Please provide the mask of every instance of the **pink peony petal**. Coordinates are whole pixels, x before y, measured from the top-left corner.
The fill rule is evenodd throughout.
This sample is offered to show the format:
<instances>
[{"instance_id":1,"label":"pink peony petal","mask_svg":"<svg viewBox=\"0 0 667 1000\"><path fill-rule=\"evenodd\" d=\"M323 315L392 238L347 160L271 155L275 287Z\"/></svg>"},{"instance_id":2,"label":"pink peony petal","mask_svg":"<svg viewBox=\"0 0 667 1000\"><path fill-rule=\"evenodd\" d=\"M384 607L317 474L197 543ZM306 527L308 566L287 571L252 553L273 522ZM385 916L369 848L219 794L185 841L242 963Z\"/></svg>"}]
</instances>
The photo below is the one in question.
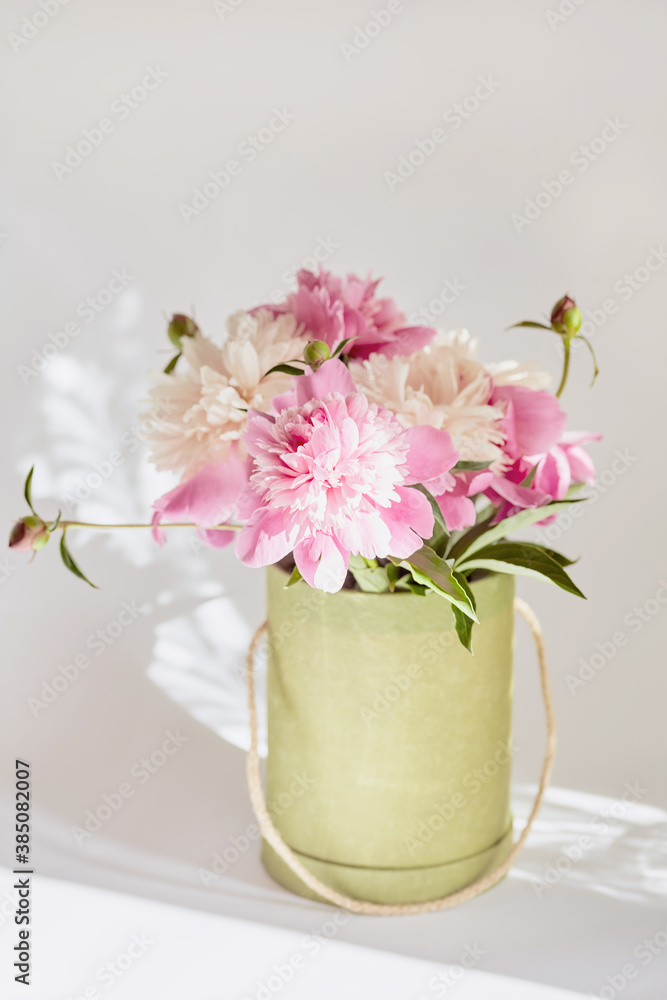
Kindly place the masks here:
<instances>
[{"instance_id":1,"label":"pink peony petal","mask_svg":"<svg viewBox=\"0 0 667 1000\"><path fill-rule=\"evenodd\" d=\"M236 532L212 529L200 529L196 532L202 540L211 547L216 548L224 548L233 542L235 538Z\"/></svg>"},{"instance_id":2,"label":"pink peony petal","mask_svg":"<svg viewBox=\"0 0 667 1000\"><path fill-rule=\"evenodd\" d=\"M297 405L301 406L313 399L321 399L330 392L338 392L345 396L356 392L356 388L346 365L338 359L332 359L325 362L314 372L307 370L307 374L294 377Z\"/></svg>"},{"instance_id":3,"label":"pink peony petal","mask_svg":"<svg viewBox=\"0 0 667 1000\"><path fill-rule=\"evenodd\" d=\"M350 555L332 535L319 532L316 536L298 543L294 549L295 562L299 571L308 584L327 593L339 592L345 581Z\"/></svg>"},{"instance_id":4,"label":"pink peony petal","mask_svg":"<svg viewBox=\"0 0 667 1000\"><path fill-rule=\"evenodd\" d=\"M272 564L284 558L293 549L297 534L297 525L288 523L283 511L266 506L257 510L245 526L238 533L236 545L236 555L242 563L255 568Z\"/></svg>"},{"instance_id":5,"label":"pink peony petal","mask_svg":"<svg viewBox=\"0 0 667 1000\"><path fill-rule=\"evenodd\" d=\"M445 431L426 425L409 428L406 433L410 448L407 457L407 473L405 481L406 485L421 483L434 495L443 493L455 486L455 478L449 472L459 459L459 453L453 445L450 435Z\"/></svg>"},{"instance_id":6,"label":"pink peony petal","mask_svg":"<svg viewBox=\"0 0 667 1000\"><path fill-rule=\"evenodd\" d=\"M448 531L457 531L473 526L476 520L476 511L473 501L467 496L450 492L437 497Z\"/></svg>"},{"instance_id":7,"label":"pink peony petal","mask_svg":"<svg viewBox=\"0 0 667 1000\"><path fill-rule=\"evenodd\" d=\"M430 503L424 494L408 487L398 487L396 491L399 495L400 501L381 511L382 519L390 531L389 550L388 554L401 559L406 558L422 546L423 540L431 537L434 526L434 518Z\"/></svg>"},{"instance_id":8,"label":"pink peony petal","mask_svg":"<svg viewBox=\"0 0 667 1000\"><path fill-rule=\"evenodd\" d=\"M511 458L516 459L529 455L539 455L547 452L556 444L564 430L566 422L566 415L561 409L557 398L545 390L535 390L522 386L495 386L491 400L492 404L504 401L507 405L506 412L502 422L507 438L505 450Z\"/></svg>"},{"instance_id":9,"label":"pink peony petal","mask_svg":"<svg viewBox=\"0 0 667 1000\"><path fill-rule=\"evenodd\" d=\"M190 521L199 526L214 526L228 520L233 514L236 502L248 479L248 463L234 453L230 459L215 466L207 466L193 477L162 496L154 503L153 536L160 545L166 540L165 532L158 527L164 517L176 521Z\"/></svg>"},{"instance_id":10,"label":"pink peony petal","mask_svg":"<svg viewBox=\"0 0 667 1000\"><path fill-rule=\"evenodd\" d=\"M537 507L549 502L552 498L549 494L532 488L520 486L501 476L494 476L492 482L492 489L502 498L521 509Z\"/></svg>"}]
</instances>

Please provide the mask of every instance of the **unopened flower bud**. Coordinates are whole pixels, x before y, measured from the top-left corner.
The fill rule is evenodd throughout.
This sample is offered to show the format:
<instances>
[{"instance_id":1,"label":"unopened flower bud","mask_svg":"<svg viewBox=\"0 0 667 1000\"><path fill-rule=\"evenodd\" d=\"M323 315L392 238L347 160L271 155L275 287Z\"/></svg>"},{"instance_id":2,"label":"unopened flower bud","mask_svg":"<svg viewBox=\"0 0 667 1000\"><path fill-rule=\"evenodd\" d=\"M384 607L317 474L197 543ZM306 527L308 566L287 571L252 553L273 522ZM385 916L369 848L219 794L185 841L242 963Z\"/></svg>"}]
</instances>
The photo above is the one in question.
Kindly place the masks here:
<instances>
[{"instance_id":1,"label":"unopened flower bud","mask_svg":"<svg viewBox=\"0 0 667 1000\"><path fill-rule=\"evenodd\" d=\"M181 341L184 336L193 337L199 330L197 323L191 318L184 314L174 314L169 323L167 331L169 339L175 347L180 349L181 345Z\"/></svg>"},{"instance_id":2,"label":"unopened flower bud","mask_svg":"<svg viewBox=\"0 0 667 1000\"><path fill-rule=\"evenodd\" d=\"M551 315L551 323L554 330L569 337L573 336L579 331L582 321L581 313L573 299L568 296L564 296L554 305Z\"/></svg>"},{"instance_id":3,"label":"unopened flower bud","mask_svg":"<svg viewBox=\"0 0 667 1000\"><path fill-rule=\"evenodd\" d=\"M308 343L304 350L304 358L308 365L314 368L320 365L331 357L328 345L324 341L316 340Z\"/></svg>"},{"instance_id":4,"label":"unopened flower bud","mask_svg":"<svg viewBox=\"0 0 667 1000\"><path fill-rule=\"evenodd\" d=\"M43 547L49 541L49 533L39 517L30 516L22 519L15 523L10 533L9 547L18 551L35 551Z\"/></svg>"}]
</instances>

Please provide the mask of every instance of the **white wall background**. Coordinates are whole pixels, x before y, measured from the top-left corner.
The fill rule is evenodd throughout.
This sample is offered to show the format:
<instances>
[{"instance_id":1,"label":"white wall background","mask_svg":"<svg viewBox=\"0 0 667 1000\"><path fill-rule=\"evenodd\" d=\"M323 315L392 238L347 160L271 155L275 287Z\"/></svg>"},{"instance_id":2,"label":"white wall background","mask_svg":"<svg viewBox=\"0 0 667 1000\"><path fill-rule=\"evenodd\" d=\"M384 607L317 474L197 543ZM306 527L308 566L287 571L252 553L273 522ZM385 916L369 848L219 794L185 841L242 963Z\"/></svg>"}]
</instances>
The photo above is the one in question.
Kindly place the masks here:
<instances>
[{"instance_id":1,"label":"white wall background","mask_svg":"<svg viewBox=\"0 0 667 1000\"><path fill-rule=\"evenodd\" d=\"M320 239L334 244L327 266L385 275L385 288L411 313L438 297L448 279L466 287L440 318L443 326L466 326L479 338L484 359L532 358L558 373L560 361L553 339L536 331L503 331L513 321L542 315L563 292L575 294L586 314L611 299L616 310L593 335L602 374L591 391L589 357L579 352L564 401L572 428L602 430L605 440L592 448L605 484L596 502L553 543L582 560L573 570L587 603L529 580L519 590L538 609L547 637L560 730L556 784L618 797L626 781L643 783L647 802L665 805L665 604L650 603L667 577L664 542L665 306L667 258L655 272L641 270L653 248L667 247L665 5L653 0L561 3L573 12L550 26L557 2L406 2L382 33L347 61L342 49L379 3L238 0L232 5L166 0L72 0L23 45L11 37L38 6L5 0L0 11L3 206L0 212L3 317L3 524L24 513L21 481L35 461L35 496L48 513L117 449L121 462L79 509L80 516L100 520L147 519L152 500L172 482L147 468L145 450L133 434L148 369L167 360L164 313L194 308L204 330L219 335L227 313L288 289L283 274L310 255ZM190 736L188 746L109 828L118 842L150 852L161 829L160 853L177 858L188 829L214 830L235 792L240 818L246 815L241 757L147 677L150 664L184 664L190 677L233 665L263 610L263 576L235 564L232 553L193 552L185 537L173 538L163 550L135 534L80 538L72 547L101 591L92 591L62 569L53 542L30 566L15 553L2 565L3 761L21 754L33 761L38 800L62 835L176 725ZM27 702L86 646L88 636L115 619L123 601L134 601L147 610L48 708L34 715ZM522 636L517 661L517 778L534 780L543 741L533 654ZM243 165L226 190L186 225L178 206L232 157ZM448 139L393 192L383 175L437 126ZM52 165L106 116L115 128L77 167L59 180ZM520 233L511 218L566 168L575 180ZM573 695L564 680L621 629L628 641ZM277 107L295 118L250 164L237 150L245 138L268 125ZM104 290L115 268L133 276L127 287L89 323L76 313L80 303ZM494 79L496 90L458 129L442 120L445 112L474 92L480 77ZM150 66L167 76L126 118L111 110L118 96L140 83ZM38 372L25 374L53 335L78 318L80 333ZM624 128L584 172L577 150L599 137L609 117ZM204 717L223 679L200 677L201 688L180 688ZM646 620L637 631L626 616L647 603ZM230 700L239 699L239 680L227 669ZM220 693L209 715L225 716ZM623 278L638 273L634 291Z\"/></svg>"}]
</instances>

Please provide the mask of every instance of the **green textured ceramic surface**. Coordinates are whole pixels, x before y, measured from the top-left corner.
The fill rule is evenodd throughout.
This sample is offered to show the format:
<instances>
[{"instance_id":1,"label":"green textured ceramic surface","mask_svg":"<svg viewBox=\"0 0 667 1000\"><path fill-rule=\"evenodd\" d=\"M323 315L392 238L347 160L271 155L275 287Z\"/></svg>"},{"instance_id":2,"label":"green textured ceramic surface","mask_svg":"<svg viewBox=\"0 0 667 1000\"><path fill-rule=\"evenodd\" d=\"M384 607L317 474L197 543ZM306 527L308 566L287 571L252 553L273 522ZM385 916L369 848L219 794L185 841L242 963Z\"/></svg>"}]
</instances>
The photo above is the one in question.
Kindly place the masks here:
<instances>
[{"instance_id":1,"label":"green textured ceramic surface","mask_svg":"<svg viewBox=\"0 0 667 1000\"><path fill-rule=\"evenodd\" d=\"M501 861L511 849L510 787L514 577L491 574L473 585L480 622L473 630L474 657L459 644L449 603L434 594L421 597L407 593L374 595L347 590L328 596L301 583L286 589L287 576L274 566L268 569L268 618L269 622L267 799L276 827L306 866L324 882L357 898L389 903L418 902L455 892ZM265 843L262 858L270 875L296 893L311 895Z\"/></svg>"}]
</instances>

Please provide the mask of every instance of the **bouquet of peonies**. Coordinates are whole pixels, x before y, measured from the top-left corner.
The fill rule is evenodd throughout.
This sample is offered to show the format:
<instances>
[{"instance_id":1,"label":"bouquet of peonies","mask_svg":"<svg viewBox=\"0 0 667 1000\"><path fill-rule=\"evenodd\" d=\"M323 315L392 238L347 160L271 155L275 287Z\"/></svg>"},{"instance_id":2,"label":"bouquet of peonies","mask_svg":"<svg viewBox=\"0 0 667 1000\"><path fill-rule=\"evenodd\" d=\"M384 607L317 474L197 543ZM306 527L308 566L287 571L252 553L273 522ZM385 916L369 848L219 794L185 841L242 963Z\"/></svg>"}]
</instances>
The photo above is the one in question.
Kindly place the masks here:
<instances>
[{"instance_id":1,"label":"bouquet of peonies","mask_svg":"<svg viewBox=\"0 0 667 1000\"><path fill-rule=\"evenodd\" d=\"M583 597L565 570L571 560L538 544L505 540L515 530L551 519L564 505L580 502L575 491L594 480L594 465L582 446L600 435L566 430L566 416L558 403L568 374L571 341L580 338L581 315L572 299L565 297L555 305L548 324L525 322L519 325L547 329L562 337L564 372L556 395L548 391L549 375L513 362L485 365L476 358L476 343L463 331L447 334L422 326L409 326L392 299L377 297L377 281L300 271L297 289L282 302L231 315L226 341L219 347L187 315L173 315L167 332L177 352L164 371L153 376L150 416L152 457L158 469L180 473L181 483L155 502L152 528L156 541L163 544L169 527L196 526L203 541L218 548L235 541L237 558L253 568L278 563L290 572L289 586L301 582L329 593L350 587L374 593L434 592L452 605L459 640L470 649L476 604L469 581L488 572L538 576ZM9 544L15 549L40 549L55 530L61 531L61 553L68 568L86 580L67 547L66 532L81 523L40 518L31 504L31 469L24 493L33 513L15 524Z\"/></svg>"}]
</instances>

